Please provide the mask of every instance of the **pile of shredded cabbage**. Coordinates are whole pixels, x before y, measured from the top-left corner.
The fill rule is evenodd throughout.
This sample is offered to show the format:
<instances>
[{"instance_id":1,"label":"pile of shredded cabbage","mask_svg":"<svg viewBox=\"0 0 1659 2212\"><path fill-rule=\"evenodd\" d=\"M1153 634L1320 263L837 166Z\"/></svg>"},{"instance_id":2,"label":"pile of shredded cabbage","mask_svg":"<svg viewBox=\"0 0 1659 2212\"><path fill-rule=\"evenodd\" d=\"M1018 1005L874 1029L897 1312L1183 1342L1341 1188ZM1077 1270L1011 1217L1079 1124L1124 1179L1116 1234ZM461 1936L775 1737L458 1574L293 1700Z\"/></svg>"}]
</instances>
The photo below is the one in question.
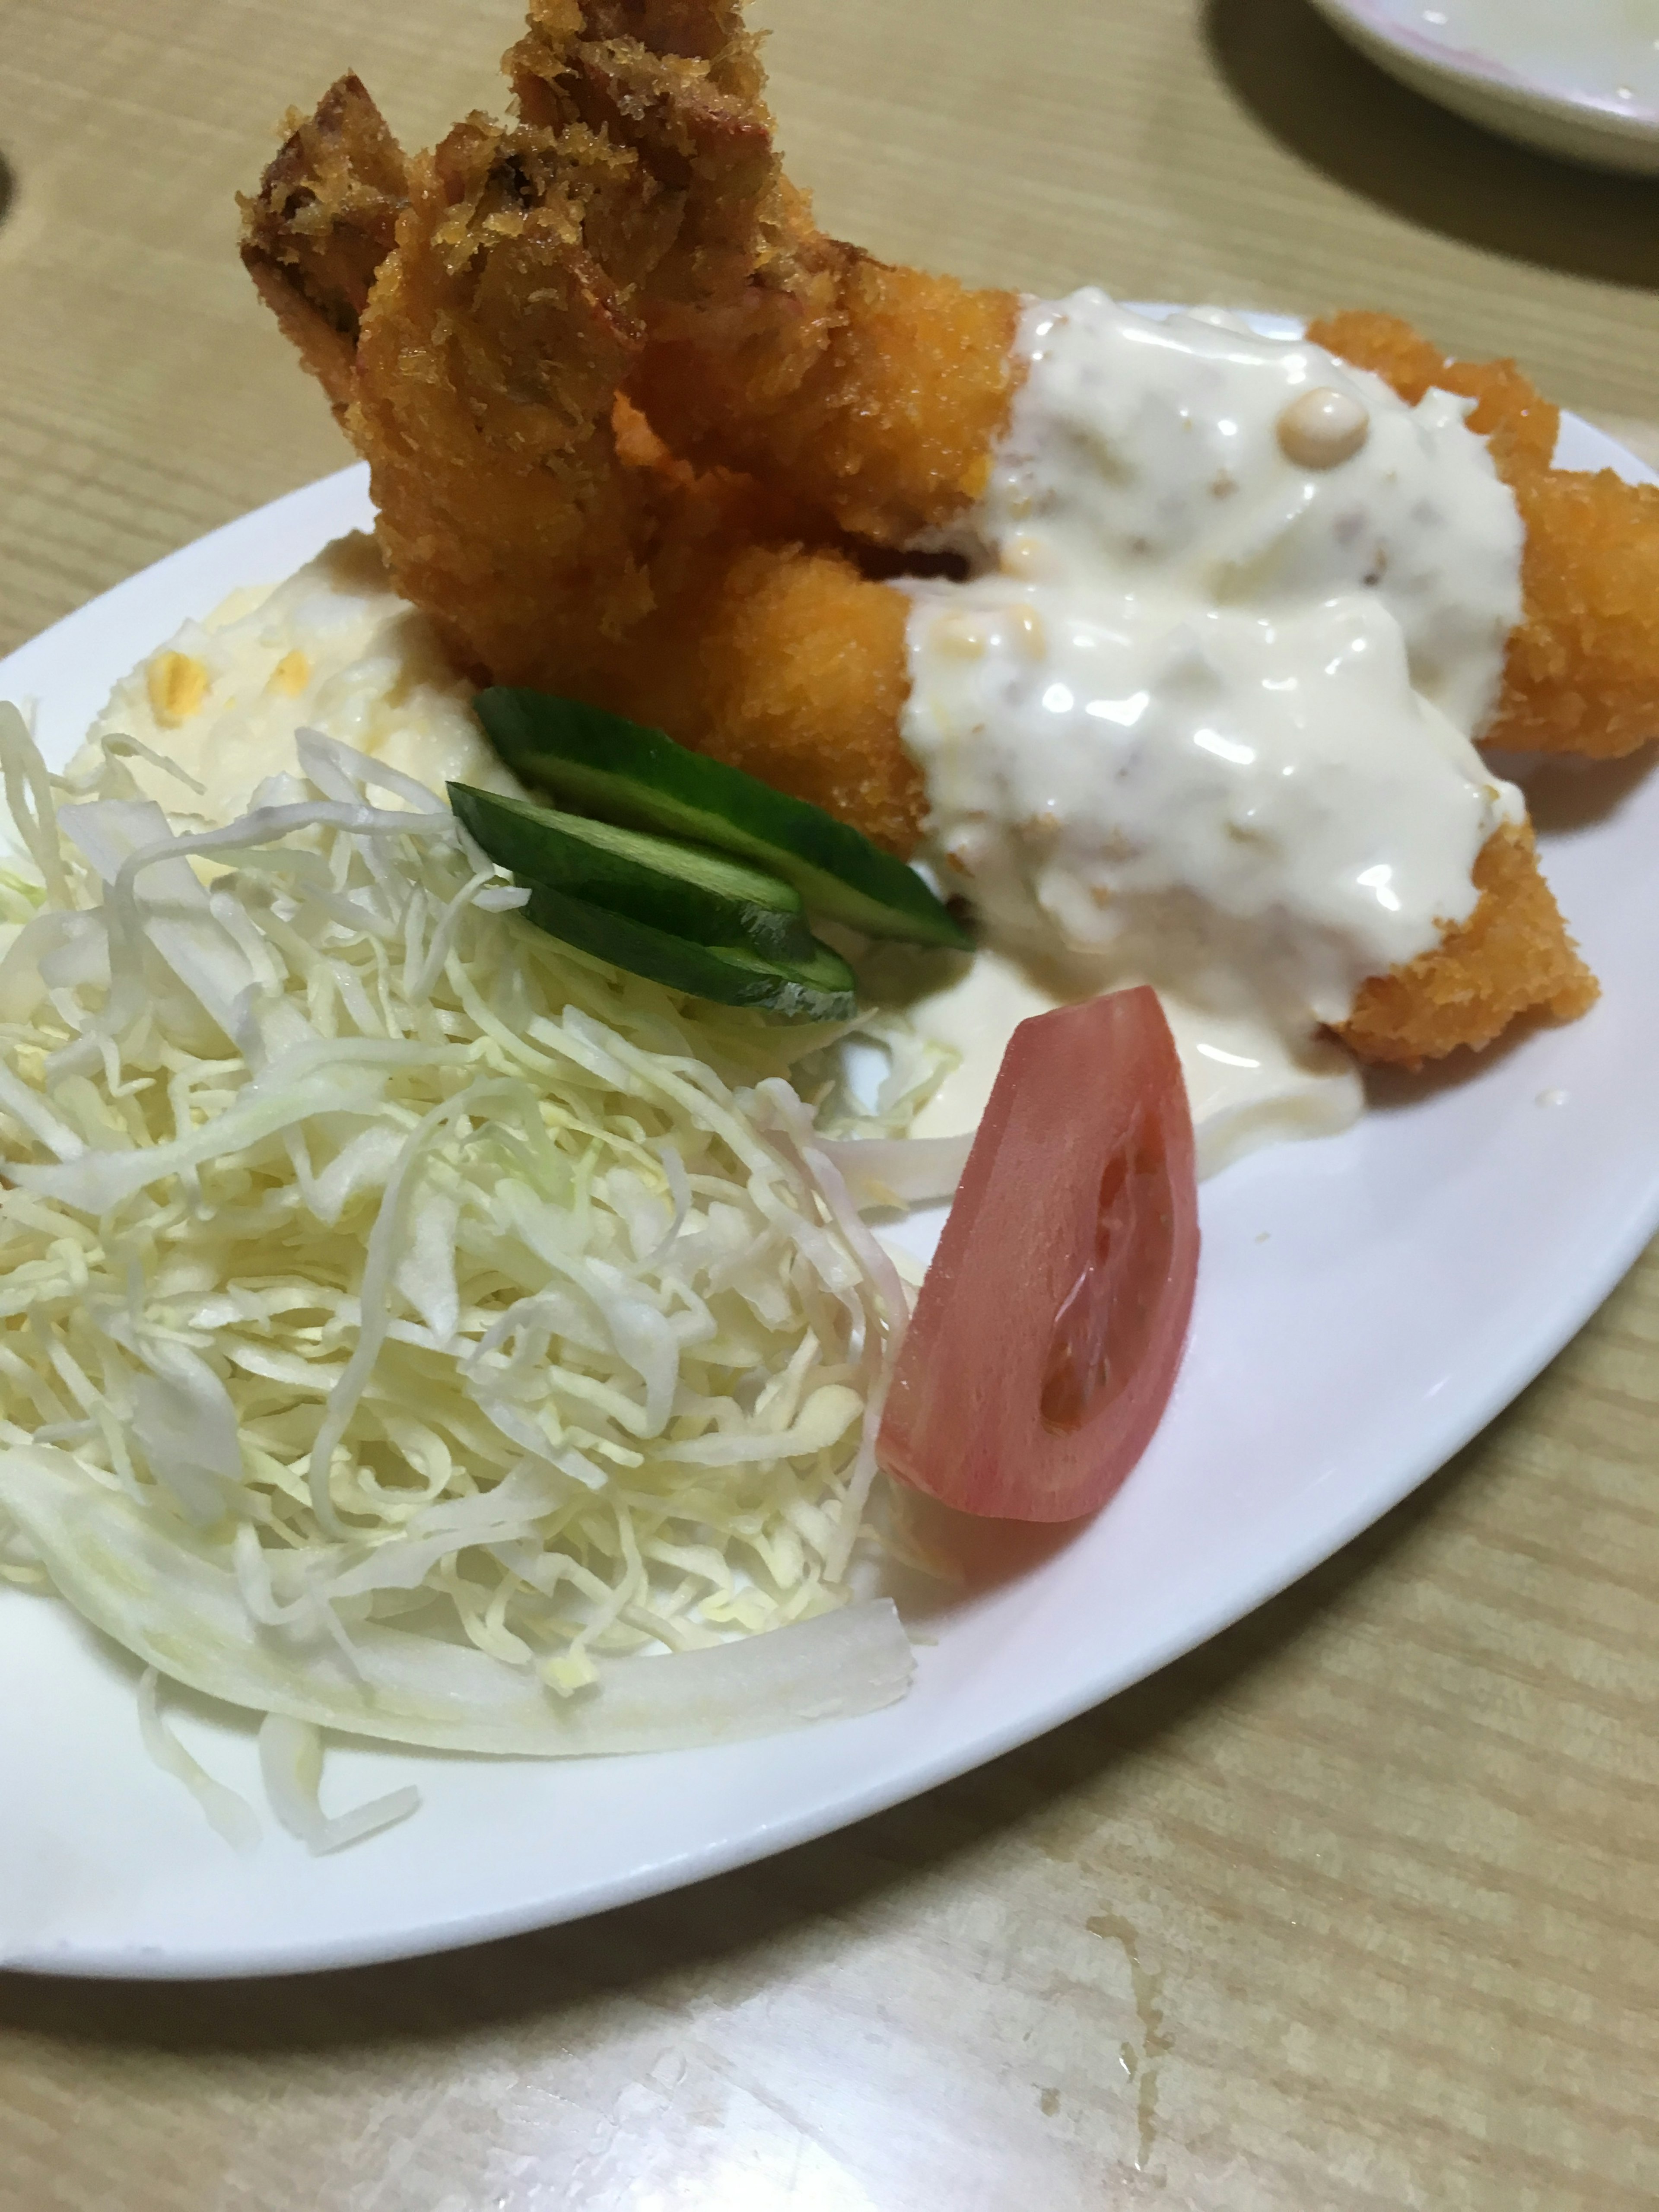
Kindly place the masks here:
<instances>
[{"instance_id":1,"label":"pile of shredded cabbage","mask_svg":"<svg viewBox=\"0 0 1659 2212\"><path fill-rule=\"evenodd\" d=\"M875 1474L874 1439L906 1300L849 1193L860 1144L822 1139L810 1098L828 1085L828 1035L690 1001L562 946L522 921L512 888L425 788L325 738L301 733L299 777L269 779L240 821L214 827L140 795L114 740L78 785L49 776L16 711L0 707L0 767L21 849L0 878L0 1571L50 1584L159 1674L300 1725L265 1747L295 1776L314 1763L304 1729L326 1724L412 1743L500 1752L615 1751L708 1741L879 1705L903 1693L911 1653L890 1604L848 1602L848 1576ZM912 1066L862 1125L881 1173L928 1072Z\"/></svg>"}]
</instances>

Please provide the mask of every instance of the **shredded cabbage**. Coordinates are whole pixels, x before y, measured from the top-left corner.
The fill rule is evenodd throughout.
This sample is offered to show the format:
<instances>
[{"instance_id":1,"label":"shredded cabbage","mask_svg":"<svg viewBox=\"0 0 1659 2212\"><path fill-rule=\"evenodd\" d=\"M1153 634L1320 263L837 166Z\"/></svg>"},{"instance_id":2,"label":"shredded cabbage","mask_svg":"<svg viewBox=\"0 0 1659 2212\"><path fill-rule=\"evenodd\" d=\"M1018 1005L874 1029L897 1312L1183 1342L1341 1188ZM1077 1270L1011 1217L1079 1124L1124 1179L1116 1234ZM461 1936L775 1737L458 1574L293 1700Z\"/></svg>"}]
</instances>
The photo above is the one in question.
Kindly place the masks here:
<instances>
[{"instance_id":1,"label":"shredded cabbage","mask_svg":"<svg viewBox=\"0 0 1659 2212\"><path fill-rule=\"evenodd\" d=\"M238 822L216 825L141 796L115 741L79 784L48 776L15 710L0 707L0 774L23 850L0 866L0 1571L22 1581L43 1564L58 1590L155 1668L253 1709L425 1743L483 1749L612 1750L744 1733L902 1695L910 1654L890 1606L854 1607L829 1638L799 1627L842 1606L875 1471L874 1434L906 1304L891 1262L857 1218L860 1190L894 1178L856 1174L857 1139L826 1146L809 1105L834 1088L825 1030L802 1034L684 999L555 943L513 911L522 901L422 786L312 732L298 739L301 778L270 778ZM278 1734L287 1823L327 1847L302 1745ZM769 1630L750 1659L723 1646ZM905 1118L889 1098L870 1127ZM816 1695L801 1668L833 1670Z\"/></svg>"}]
</instances>

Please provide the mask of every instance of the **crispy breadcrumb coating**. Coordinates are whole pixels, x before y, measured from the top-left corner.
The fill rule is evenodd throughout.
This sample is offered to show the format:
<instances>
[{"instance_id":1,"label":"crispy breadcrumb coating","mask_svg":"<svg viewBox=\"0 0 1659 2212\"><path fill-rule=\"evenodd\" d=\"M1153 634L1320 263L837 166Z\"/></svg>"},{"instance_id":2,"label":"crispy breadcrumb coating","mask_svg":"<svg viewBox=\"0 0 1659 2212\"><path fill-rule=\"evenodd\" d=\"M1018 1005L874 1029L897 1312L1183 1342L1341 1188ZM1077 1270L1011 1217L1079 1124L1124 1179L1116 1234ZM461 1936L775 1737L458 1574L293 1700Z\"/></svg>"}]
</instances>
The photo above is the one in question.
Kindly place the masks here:
<instances>
[{"instance_id":1,"label":"crispy breadcrumb coating","mask_svg":"<svg viewBox=\"0 0 1659 2212\"><path fill-rule=\"evenodd\" d=\"M244 217L241 258L261 295L325 392L338 418L348 403L359 325L378 269L393 245L398 215L408 197L404 156L359 79L349 73L336 82L308 119L291 110L284 126L289 135L252 198L238 196Z\"/></svg>"},{"instance_id":2,"label":"crispy breadcrumb coating","mask_svg":"<svg viewBox=\"0 0 1659 2212\"><path fill-rule=\"evenodd\" d=\"M1559 434L1559 410L1540 396L1513 361L1474 363L1447 359L1433 343L1401 319L1373 311L1350 311L1314 320L1308 325L1307 338L1343 359L1380 376L1409 404L1415 406L1432 386L1475 400L1468 427L1489 441L1495 461L1507 478L1511 465L1550 466Z\"/></svg>"},{"instance_id":3,"label":"crispy breadcrumb coating","mask_svg":"<svg viewBox=\"0 0 1659 2212\"><path fill-rule=\"evenodd\" d=\"M382 546L399 588L437 623L460 662L498 680L574 693L651 723L835 811L892 850L914 849L925 810L921 778L897 735L907 683L903 595L866 579L844 552L766 541L790 515L750 480L678 463L617 393L644 341L636 301L659 258L660 199L625 152L586 127L501 131L474 120L410 167L410 202L362 325L348 430L369 463Z\"/></svg>"},{"instance_id":4,"label":"crispy breadcrumb coating","mask_svg":"<svg viewBox=\"0 0 1659 2212\"><path fill-rule=\"evenodd\" d=\"M1478 1048L1495 1040L1516 1017L1540 1011L1561 1020L1575 1018L1596 1001L1600 987L1576 950L1539 867L1530 825L1516 823L1494 832L1477 858L1472 878L1480 897L1468 921L1448 930L1440 945L1384 977L1371 979L1361 988L1349 1018L1335 1032L1363 1060L1416 1068L1462 1046Z\"/></svg>"},{"instance_id":5,"label":"crispy breadcrumb coating","mask_svg":"<svg viewBox=\"0 0 1659 2212\"><path fill-rule=\"evenodd\" d=\"M1623 757L1659 735L1659 486L1628 484L1612 471L1583 472L1550 469L1518 472L1511 480L1526 530L1522 562L1525 617L1510 638L1502 697L1485 740L1515 750L1576 753L1595 758Z\"/></svg>"},{"instance_id":6,"label":"crispy breadcrumb coating","mask_svg":"<svg viewBox=\"0 0 1659 2212\"><path fill-rule=\"evenodd\" d=\"M678 449L701 460L744 469L780 486L851 534L884 546L902 547L947 527L985 491L993 447L1006 427L1017 379L1012 354L1019 304L1011 294L970 290L951 278L884 264L852 247L835 246L830 294L815 326L779 308L775 295L753 294L726 321L733 343L712 350L707 336L660 338L648 349L633 390L648 416Z\"/></svg>"},{"instance_id":7,"label":"crispy breadcrumb coating","mask_svg":"<svg viewBox=\"0 0 1659 2212\"><path fill-rule=\"evenodd\" d=\"M534 124L585 122L634 148L648 173L682 204L680 236L641 305L651 337L629 390L658 431L686 459L754 473L816 514L819 529L838 529L884 546L904 546L957 519L984 490L992 446L1005 427L1018 374L1011 355L1020 303L1012 293L970 290L952 278L890 265L816 230L808 198L788 184L775 151L756 44L731 0L635 6L532 0L528 31L506 58L523 118Z\"/></svg>"},{"instance_id":8,"label":"crispy breadcrumb coating","mask_svg":"<svg viewBox=\"0 0 1659 2212\"><path fill-rule=\"evenodd\" d=\"M897 734L909 684L905 647L908 603L901 591L866 579L843 554L750 544L729 558L706 593L681 593L647 629L641 643L647 648L613 694L623 710L654 725L691 731L688 742L849 822L885 848L908 858L920 843L927 809L922 775Z\"/></svg>"},{"instance_id":9,"label":"crispy breadcrumb coating","mask_svg":"<svg viewBox=\"0 0 1659 2212\"><path fill-rule=\"evenodd\" d=\"M580 195L563 187L568 169L549 134L518 133L509 141L480 120L459 126L435 152L410 164L409 204L362 320L346 429L370 466L382 549L399 589L434 618L464 665L501 674L532 661L578 672L605 639L623 636L652 606L644 567L655 532L657 475L622 463L608 428L616 391L638 342L623 289L584 246L591 227L619 265L640 253L651 213L625 192L630 165L597 137L583 147Z\"/></svg>"},{"instance_id":10,"label":"crispy breadcrumb coating","mask_svg":"<svg viewBox=\"0 0 1659 2212\"><path fill-rule=\"evenodd\" d=\"M1470 428L1488 437L1494 463L1514 491L1525 528L1522 620L1510 637L1501 698L1482 740L1519 750L1566 751L1602 758L1622 757L1659 735L1659 486L1628 484L1611 471L1577 472L1553 467L1559 411L1540 397L1512 362L1477 364L1445 360L1431 343L1395 317L1351 312L1310 325L1309 336L1340 356L1380 375L1412 404L1431 386L1476 398Z\"/></svg>"}]
</instances>

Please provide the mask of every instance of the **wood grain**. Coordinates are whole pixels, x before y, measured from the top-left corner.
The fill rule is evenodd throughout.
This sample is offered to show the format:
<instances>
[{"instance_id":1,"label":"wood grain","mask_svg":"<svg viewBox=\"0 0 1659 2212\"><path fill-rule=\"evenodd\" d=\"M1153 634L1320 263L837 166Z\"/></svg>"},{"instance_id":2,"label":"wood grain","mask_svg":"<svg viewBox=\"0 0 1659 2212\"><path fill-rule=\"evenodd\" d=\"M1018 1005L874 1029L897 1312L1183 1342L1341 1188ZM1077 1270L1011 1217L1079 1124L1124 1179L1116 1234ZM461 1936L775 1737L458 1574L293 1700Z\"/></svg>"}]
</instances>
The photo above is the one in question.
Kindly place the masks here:
<instances>
[{"instance_id":1,"label":"wood grain","mask_svg":"<svg viewBox=\"0 0 1659 2212\"><path fill-rule=\"evenodd\" d=\"M1636 2212L1659 2201L1659 1272L1651 1255L1553 1369L1455 1463L1351 1549L1227 1636L1106 1707L924 1801L743 1875L579 1927L436 1961L261 1987L109 1989L0 1978L0 2208L329 2212L991 2212L1158 2204L1202 2212ZM1045 291L1093 277L1123 294L1308 309L1349 301L1398 307L1461 350L1514 350L1559 398L1659 453L1659 192L1511 151L1395 88L1344 51L1298 0L772 0L774 94L793 162L830 226L889 254ZM514 14L497 0L295 0L280 10L228 0L7 0L0 13L0 148L15 187L0 227L0 648L13 644L154 557L343 457L324 410L253 301L234 257L234 191L258 173L279 114L352 64L410 140L486 100Z\"/></svg>"}]
</instances>

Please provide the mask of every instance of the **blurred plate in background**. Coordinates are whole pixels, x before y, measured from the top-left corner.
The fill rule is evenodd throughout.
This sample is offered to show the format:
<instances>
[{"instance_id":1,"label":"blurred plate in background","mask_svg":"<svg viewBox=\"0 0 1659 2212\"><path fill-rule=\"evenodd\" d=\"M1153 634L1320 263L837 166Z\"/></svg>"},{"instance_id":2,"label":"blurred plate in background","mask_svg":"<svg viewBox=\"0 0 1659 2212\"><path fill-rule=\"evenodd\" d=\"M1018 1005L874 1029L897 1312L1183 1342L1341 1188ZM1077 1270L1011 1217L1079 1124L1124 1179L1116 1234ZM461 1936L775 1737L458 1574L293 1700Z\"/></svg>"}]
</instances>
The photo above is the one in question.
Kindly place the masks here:
<instances>
[{"instance_id":1,"label":"blurred plate in background","mask_svg":"<svg viewBox=\"0 0 1659 2212\"><path fill-rule=\"evenodd\" d=\"M1659 6L1649 0L1312 0L1312 4L1343 36L1399 82L1481 126L1547 153L1594 165L1645 174L1659 173Z\"/></svg>"}]
</instances>

